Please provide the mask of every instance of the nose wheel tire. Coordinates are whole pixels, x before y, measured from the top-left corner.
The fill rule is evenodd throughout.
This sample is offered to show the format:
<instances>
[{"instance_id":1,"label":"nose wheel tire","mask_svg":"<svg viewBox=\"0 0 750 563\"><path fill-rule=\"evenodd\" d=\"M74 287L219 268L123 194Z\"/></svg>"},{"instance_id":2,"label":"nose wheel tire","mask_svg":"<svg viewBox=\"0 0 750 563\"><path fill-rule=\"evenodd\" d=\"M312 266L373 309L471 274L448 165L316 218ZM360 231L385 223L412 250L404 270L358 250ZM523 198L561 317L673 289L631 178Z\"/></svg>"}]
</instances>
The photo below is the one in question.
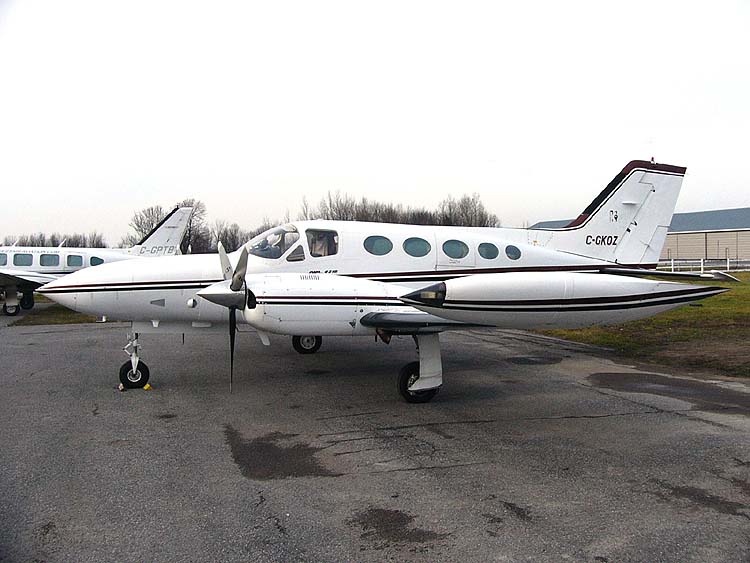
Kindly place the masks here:
<instances>
[{"instance_id":1,"label":"nose wheel tire","mask_svg":"<svg viewBox=\"0 0 750 563\"><path fill-rule=\"evenodd\" d=\"M322 336L293 336L292 343L295 350L301 354L311 354L317 352L322 344Z\"/></svg>"},{"instance_id":2,"label":"nose wheel tire","mask_svg":"<svg viewBox=\"0 0 750 563\"><path fill-rule=\"evenodd\" d=\"M425 403L430 401L438 392L440 388L436 388L417 391L410 391L409 386L414 384L419 378L420 369L420 365L418 361L414 361L404 366L400 371L397 381L398 391L405 400L410 403Z\"/></svg>"},{"instance_id":3,"label":"nose wheel tire","mask_svg":"<svg viewBox=\"0 0 750 563\"><path fill-rule=\"evenodd\" d=\"M3 313L7 316L15 316L17 315L19 311L19 307L17 305L13 306L9 306L4 304L3 307Z\"/></svg>"},{"instance_id":4,"label":"nose wheel tire","mask_svg":"<svg viewBox=\"0 0 750 563\"><path fill-rule=\"evenodd\" d=\"M148 381L150 375L148 366L143 361L139 361L135 373L132 369L132 364L130 360L127 360L121 367L119 373L119 379L123 386L128 389L132 389L143 388Z\"/></svg>"}]
</instances>

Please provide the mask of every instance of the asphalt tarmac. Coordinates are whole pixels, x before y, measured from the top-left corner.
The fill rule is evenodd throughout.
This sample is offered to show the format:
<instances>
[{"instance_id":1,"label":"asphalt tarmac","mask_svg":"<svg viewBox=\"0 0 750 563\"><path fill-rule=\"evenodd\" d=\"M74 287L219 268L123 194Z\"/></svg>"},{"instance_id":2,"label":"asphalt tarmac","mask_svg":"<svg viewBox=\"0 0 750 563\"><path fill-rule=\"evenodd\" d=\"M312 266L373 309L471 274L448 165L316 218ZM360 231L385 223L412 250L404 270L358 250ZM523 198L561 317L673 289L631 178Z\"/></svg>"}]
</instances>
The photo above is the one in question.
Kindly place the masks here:
<instances>
[{"instance_id":1,"label":"asphalt tarmac","mask_svg":"<svg viewBox=\"0 0 750 563\"><path fill-rule=\"evenodd\" d=\"M144 336L142 354L151 369L152 390L117 391L117 371L124 360L125 324L0 328L0 560L60 562L311 561L750 561L750 386L744 382L672 375L620 365L586 348L514 332L476 331L443 335L445 386L430 404L405 404L396 391L395 373L416 356L411 338L394 339L389 346L366 339L327 338L318 354L303 357L292 350L290 339L275 336L266 348L253 333L239 335L233 394L228 392L228 337Z\"/></svg>"}]
</instances>

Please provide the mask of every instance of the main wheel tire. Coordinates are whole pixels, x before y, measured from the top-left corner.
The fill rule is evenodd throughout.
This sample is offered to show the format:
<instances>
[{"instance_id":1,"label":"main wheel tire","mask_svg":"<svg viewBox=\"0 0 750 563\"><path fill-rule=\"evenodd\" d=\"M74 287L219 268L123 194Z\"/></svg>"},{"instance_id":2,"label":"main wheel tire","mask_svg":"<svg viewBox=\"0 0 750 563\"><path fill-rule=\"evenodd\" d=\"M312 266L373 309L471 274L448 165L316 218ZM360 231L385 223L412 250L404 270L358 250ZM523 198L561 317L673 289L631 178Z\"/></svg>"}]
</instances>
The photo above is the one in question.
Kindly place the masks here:
<instances>
[{"instance_id":1,"label":"main wheel tire","mask_svg":"<svg viewBox=\"0 0 750 563\"><path fill-rule=\"evenodd\" d=\"M322 336L293 336L292 344L294 349L301 354L311 354L317 352L322 344Z\"/></svg>"},{"instance_id":2,"label":"main wheel tire","mask_svg":"<svg viewBox=\"0 0 750 563\"><path fill-rule=\"evenodd\" d=\"M439 387L431 389L416 391L410 391L408 387L419 379L419 369L420 365L418 361L408 363L400 370L397 382L399 392L404 399L410 403L425 403L430 401L439 391Z\"/></svg>"},{"instance_id":3,"label":"main wheel tire","mask_svg":"<svg viewBox=\"0 0 750 563\"><path fill-rule=\"evenodd\" d=\"M29 310L33 308L34 304L34 297L33 292L26 292L28 293L23 293L22 297L20 301L20 307L25 310Z\"/></svg>"},{"instance_id":4,"label":"main wheel tire","mask_svg":"<svg viewBox=\"0 0 750 563\"><path fill-rule=\"evenodd\" d=\"M16 306L9 306L5 304L3 306L3 313L7 316L15 316L18 314L19 310L19 306L15 305Z\"/></svg>"},{"instance_id":5,"label":"main wheel tire","mask_svg":"<svg viewBox=\"0 0 750 563\"><path fill-rule=\"evenodd\" d=\"M139 361L135 374L132 369L132 364L130 360L127 360L121 367L119 373L119 379L123 386L128 389L132 389L143 388L149 380L150 373L147 365L143 361Z\"/></svg>"}]
</instances>

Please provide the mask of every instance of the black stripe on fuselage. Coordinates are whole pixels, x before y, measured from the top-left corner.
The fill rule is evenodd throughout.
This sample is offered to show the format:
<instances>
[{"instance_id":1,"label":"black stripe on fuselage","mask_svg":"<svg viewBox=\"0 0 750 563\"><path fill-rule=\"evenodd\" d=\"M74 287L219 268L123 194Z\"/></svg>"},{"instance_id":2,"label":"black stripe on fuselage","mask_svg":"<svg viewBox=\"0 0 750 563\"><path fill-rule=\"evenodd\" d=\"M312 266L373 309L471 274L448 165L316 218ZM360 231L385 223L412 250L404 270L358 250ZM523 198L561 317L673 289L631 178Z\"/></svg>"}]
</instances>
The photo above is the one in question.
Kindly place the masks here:
<instances>
[{"instance_id":1,"label":"black stripe on fuselage","mask_svg":"<svg viewBox=\"0 0 750 563\"><path fill-rule=\"evenodd\" d=\"M432 271L337 274L341 276L388 283L436 282L472 275L518 272L597 272L613 266L603 265L551 266L537 266L471 269ZM98 284L87 284L64 286L44 289L39 293L46 294L79 293L87 293L125 290L130 291L140 291L165 289L201 289L224 280L218 279L212 280L199 280L181 281L177 280L159 281L113 282ZM642 264L634 267L644 268ZM620 267L627 267L624 265L616 265ZM296 272L282 272L292 274Z\"/></svg>"},{"instance_id":2,"label":"black stripe on fuselage","mask_svg":"<svg viewBox=\"0 0 750 563\"><path fill-rule=\"evenodd\" d=\"M552 299L520 300L467 300L447 299L443 305L463 305L467 304L474 305L483 304L489 306L526 305L537 305L542 306L550 304L558 304L562 303L574 305L579 304L603 304L617 302L647 300L662 298L682 296L703 293L707 291L720 289L701 286L697 286L686 289L677 290L654 293L648 293L619 296L609 296L578 298Z\"/></svg>"},{"instance_id":3,"label":"black stripe on fuselage","mask_svg":"<svg viewBox=\"0 0 750 563\"><path fill-rule=\"evenodd\" d=\"M563 301L557 304L549 304L537 307L525 306L481 306L481 302L476 302L475 306L467 305L459 305L453 306L447 303L440 307L429 307L433 309L441 309L455 311L491 312L514 312L533 313L602 311L654 307L672 304L685 303L713 296L727 290L719 290L707 291L700 293L694 292L677 297L665 298L658 296L654 298L635 302L623 302L624 298L619 301L585 305L568 305ZM414 303L424 308L430 305Z\"/></svg>"}]
</instances>

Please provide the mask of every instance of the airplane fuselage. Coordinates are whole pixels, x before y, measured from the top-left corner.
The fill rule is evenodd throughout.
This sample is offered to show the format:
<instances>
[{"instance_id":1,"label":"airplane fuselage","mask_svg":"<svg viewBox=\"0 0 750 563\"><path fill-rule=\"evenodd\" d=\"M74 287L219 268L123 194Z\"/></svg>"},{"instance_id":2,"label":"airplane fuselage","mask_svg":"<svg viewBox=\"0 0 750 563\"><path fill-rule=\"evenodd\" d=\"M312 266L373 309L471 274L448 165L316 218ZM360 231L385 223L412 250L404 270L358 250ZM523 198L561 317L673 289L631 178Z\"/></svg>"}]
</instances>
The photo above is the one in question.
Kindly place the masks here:
<instances>
[{"instance_id":1,"label":"airplane fuselage","mask_svg":"<svg viewBox=\"0 0 750 563\"><path fill-rule=\"evenodd\" d=\"M519 229L423 226L336 221L308 221L292 223L263 233L245 245L249 250L247 272L266 288L286 285L273 277L277 274L333 274L360 281L369 280L395 286L392 290L371 288L367 307L360 307L362 314L388 309L411 310L396 298L411 290L442 280L472 275L518 272L547 272L595 271L615 264L550 248L554 233ZM131 261L103 266L88 274L84 271L47 291L66 306L86 313L130 320L137 324L139 332L183 332L204 331L227 322L226 309L197 297L197 291L223 280L218 255L187 255ZM320 326L317 333L340 334L342 323L326 323L327 331ZM309 277L304 292L315 293L314 278ZM371 330L346 330L342 333L372 334ZM230 262L235 265L240 251L230 254ZM354 308L358 298L347 302ZM290 329L287 323L279 332Z\"/></svg>"}]
</instances>

